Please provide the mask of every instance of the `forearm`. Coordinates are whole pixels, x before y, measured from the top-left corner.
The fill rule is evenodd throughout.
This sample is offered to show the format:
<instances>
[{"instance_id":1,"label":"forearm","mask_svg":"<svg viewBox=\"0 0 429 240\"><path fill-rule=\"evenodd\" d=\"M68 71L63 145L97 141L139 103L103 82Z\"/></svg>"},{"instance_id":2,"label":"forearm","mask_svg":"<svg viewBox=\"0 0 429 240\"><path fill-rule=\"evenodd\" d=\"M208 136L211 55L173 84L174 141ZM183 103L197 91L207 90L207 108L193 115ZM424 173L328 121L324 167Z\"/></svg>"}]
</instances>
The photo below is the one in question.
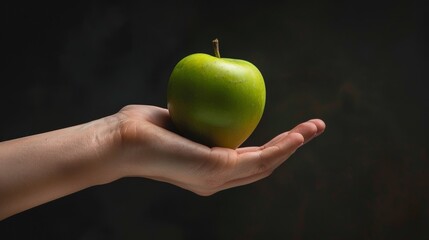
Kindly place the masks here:
<instances>
[{"instance_id":1,"label":"forearm","mask_svg":"<svg viewBox=\"0 0 429 240\"><path fill-rule=\"evenodd\" d=\"M86 188L115 180L118 176L114 172L114 158L112 149L115 139L115 133L114 121L110 116L89 123L45 133L8 141L0 142L0 220L16 213Z\"/></svg>"}]
</instances>

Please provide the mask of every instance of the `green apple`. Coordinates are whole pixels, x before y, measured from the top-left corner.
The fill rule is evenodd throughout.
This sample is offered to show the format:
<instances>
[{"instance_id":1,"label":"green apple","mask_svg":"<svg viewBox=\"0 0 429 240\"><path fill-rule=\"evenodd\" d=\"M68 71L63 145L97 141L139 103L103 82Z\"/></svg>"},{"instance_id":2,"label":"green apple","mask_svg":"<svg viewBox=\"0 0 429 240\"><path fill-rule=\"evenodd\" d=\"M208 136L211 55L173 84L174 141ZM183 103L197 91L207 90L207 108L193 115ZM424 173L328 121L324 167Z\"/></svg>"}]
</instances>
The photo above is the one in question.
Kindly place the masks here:
<instances>
[{"instance_id":1,"label":"green apple","mask_svg":"<svg viewBox=\"0 0 429 240\"><path fill-rule=\"evenodd\" d=\"M265 104L266 94L264 79L257 67L247 61L220 57L217 38L213 42L216 56L200 53L191 54L179 61L172 71L168 84L167 95L167 105L173 123L178 129L181 134L193 140L209 146L225 147L234 149L241 145L251 134L258 124L263 114Z\"/></svg>"}]
</instances>

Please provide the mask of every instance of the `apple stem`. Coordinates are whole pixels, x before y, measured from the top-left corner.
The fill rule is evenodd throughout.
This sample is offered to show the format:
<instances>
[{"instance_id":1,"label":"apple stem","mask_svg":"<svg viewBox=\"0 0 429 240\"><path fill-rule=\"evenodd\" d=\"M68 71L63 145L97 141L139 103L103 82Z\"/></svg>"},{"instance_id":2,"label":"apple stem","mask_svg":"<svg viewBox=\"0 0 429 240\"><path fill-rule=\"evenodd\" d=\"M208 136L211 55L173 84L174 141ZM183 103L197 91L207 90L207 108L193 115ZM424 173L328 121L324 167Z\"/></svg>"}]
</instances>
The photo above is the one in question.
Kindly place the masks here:
<instances>
[{"instance_id":1,"label":"apple stem","mask_svg":"<svg viewBox=\"0 0 429 240\"><path fill-rule=\"evenodd\" d=\"M219 58L221 58L219 48L219 41L217 38L212 41L213 45L214 52L216 57Z\"/></svg>"}]
</instances>

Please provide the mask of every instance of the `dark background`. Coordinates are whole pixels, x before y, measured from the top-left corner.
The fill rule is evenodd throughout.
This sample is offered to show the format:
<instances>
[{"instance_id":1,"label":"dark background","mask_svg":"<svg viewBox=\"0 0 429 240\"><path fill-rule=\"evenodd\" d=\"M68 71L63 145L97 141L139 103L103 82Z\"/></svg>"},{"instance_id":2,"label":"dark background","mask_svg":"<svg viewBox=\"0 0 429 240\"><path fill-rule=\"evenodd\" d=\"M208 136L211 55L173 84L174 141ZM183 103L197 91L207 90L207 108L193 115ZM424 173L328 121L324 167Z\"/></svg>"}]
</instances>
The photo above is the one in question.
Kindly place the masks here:
<instances>
[{"instance_id":1,"label":"dark background","mask_svg":"<svg viewBox=\"0 0 429 240\"><path fill-rule=\"evenodd\" d=\"M171 185L146 179L128 178L103 186L93 187L18 214L0 222L0 239L429 239L428 95L426 85L428 79L427 42L424 23L428 11L420 3L409 1L385 4L359 1L340 2L264 1L167 2L160 0L130 4L101 1L42 3L2 3L2 65L0 95L0 140L6 140L79 124L114 113L127 104L149 104L166 107L166 83L172 68L182 57L195 52L212 53L211 40L216 37L221 40L221 56L248 60L258 66L265 78L267 90L267 106L260 125L244 145L261 144L278 134L309 118L322 118L327 124L326 133L298 151L269 177L257 183L224 191L209 197L201 197Z\"/></svg>"}]
</instances>

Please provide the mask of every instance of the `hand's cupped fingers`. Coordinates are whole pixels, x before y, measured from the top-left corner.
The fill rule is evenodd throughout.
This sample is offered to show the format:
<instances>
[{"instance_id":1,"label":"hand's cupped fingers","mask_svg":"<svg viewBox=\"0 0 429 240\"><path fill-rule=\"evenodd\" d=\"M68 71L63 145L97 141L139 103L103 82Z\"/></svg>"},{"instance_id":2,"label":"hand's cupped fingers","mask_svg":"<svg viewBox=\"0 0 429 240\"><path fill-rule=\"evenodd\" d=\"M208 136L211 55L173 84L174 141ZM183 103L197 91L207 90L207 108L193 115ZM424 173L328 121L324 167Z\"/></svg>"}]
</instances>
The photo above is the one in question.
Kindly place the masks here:
<instances>
[{"instance_id":1,"label":"hand's cupped fingers","mask_svg":"<svg viewBox=\"0 0 429 240\"><path fill-rule=\"evenodd\" d=\"M264 148L275 145L276 144L279 142L289 134L289 132L284 132L280 134L275 137L265 144L263 145L263 149Z\"/></svg>"},{"instance_id":2,"label":"hand's cupped fingers","mask_svg":"<svg viewBox=\"0 0 429 240\"><path fill-rule=\"evenodd\" d=\"M282 140L286 135L287 137L288 132L285 132L278 135L262 146L253 146L240 148L236 149L236 150L238 154L242 154L248 152L253 152L259 150L261 150L267 147L274 145L278 142Z\"/></svg>"},{"instance_id":3,"label":"hand's cupped fingers","mask_svg":"<svg viewBox=\"0 0 429 240\"><path fill-rule=\"evenodd\" d=\"M317 136L324 132L325 128L326 128L326 124L320 119L313 119L308 121L311 122L315 124L317 128L317 131L316 136Z\"/></svg>"},{"instance_id":4,"label":"hand's cupped fingers","mask_svg":"<svg viewBox=\"0 0 429 240\"><path fill-rule=\"evenodd\" d=\"M305 140L305 143L312 139L315 136L317 136L324 132L326 126L324 122L322 120L318 119L312 119L308 121L298 125L290 131L282 133L278 135L274 138L265 144L264 147L267 147L272 146L279 142L289 134L289 133L294 132L299 133L303 135Z\"/></svg>"},{"instance_id":5,"label":"hand's cupped fingers","mask_svg":"<svg viewBox=\"0 0 429 240\"><path fill-rule=\"evenodd\" d=\"M236 179L251 177L252 175L256 175L264 172L268 172L272 171L288 158L295 152L298 147L302 145L304 140L302 135L298 133L291 133L286 136L280 141L273 145L256 151L250 152L246 152L239 155L238 159L233 172L232 173L233 178Z\"/></svg>"},{"instance_id":6,"label":"hand's cupped fingers","mask_svg":"<svg viewBox=\"0 0 429 240\"><path fill-rule=\"evenodd\" d=\"M304 143L306 143L316 136L317 132L318 132L318 128L316 124L310 121L308 121L303 123L302 123L293 128L289 133L297 133L301 134L304 138Z\"/></svg>"},{"instance_id":7,"label":"hand's cupped fingers","mask_svg":"<svg viewBox=\"0 0 429 240\"><path fill-rule=\"evenodd\" d=\"M282 140L271 146L265 147L261 152L260 157L262 161L269 162L269 161L274 162L278 159L282 159L282 161L289 157L291 154L295 152L297 148L298 148L304 143L305 139L302 134L293 132L289 132L287 135L282 138Z\"/></svg>"},{"instance_id":8,"label":"hand's cupped fingers","mask_svg":"<svg viewBox=\"0 0 429 240\"><path fill-rule=\"evenodd\" d=\"M236 151L238 154L242 154L248 152L252 152L257 151L261 149L261 147L257 146L249 146L251 147L247 147L237 148Z\"/></svg>"}]
</instances>

